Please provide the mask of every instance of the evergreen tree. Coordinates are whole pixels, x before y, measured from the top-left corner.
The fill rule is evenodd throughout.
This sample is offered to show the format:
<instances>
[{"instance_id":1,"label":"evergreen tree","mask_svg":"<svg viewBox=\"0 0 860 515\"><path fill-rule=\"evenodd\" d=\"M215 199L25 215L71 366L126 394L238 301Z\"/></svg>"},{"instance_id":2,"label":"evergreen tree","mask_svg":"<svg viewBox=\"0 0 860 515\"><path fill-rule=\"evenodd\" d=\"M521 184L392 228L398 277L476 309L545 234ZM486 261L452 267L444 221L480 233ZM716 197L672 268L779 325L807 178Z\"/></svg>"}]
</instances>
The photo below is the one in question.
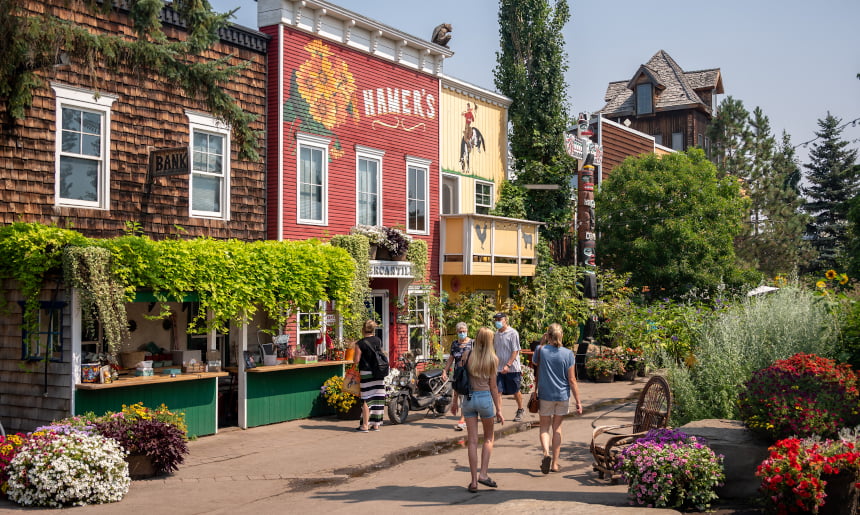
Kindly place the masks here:
<instances>
[{"instance_id":1,"label":"evergreen tree","mask_svg":"<svg viewBox=\"0 0 860 515\"><path fill-rule=\"evenodd\" d=\"M843 267L847 259L846 253L849 201L856 196L860 187L860 177L856 163L857 157L857 149L846 149L850 143L841 139L842 129L841 120L828 113L826 117L818 120L819 130L815 133L819 142L815 143L809 155L811 162L803 166L807 171L806 178L809 185L803 190L809 200L804 206L804 210L814 217L807 229L807 234L817 254L807 271L816 272Z\"/></svg>"},{"instance_id":2,"label":"evergreen tree","mask_svg":"<svg viewBox=\"0 0 860 515\"><path fill-rule=\"evenodd\" d=\"M242 110L222 87L244 69L243 65L230 65L227 57L216 60L201 58L219 39L219 30L225 26L232 13L216 14L207 0L176 0L169 3L187 27L186 37L181 41L169 39L163 30L159 15L165 6L165 0L128 0L124 2L85 0L81 1L96 17L129 16L133 22L134 35L93 32L71 20L60 2L29 2L25 0L0 0L0 109L8 128L17 120L23 119L33 100L33 90L48 87L45 80L61 55L92 70L90 77L97 91L99 78L98 69L136 73L146 79L163 81L182 89L189 96L202 99L214 115L229 125L242 157L258 159L257 151L262 135L250 128L256 117Z\"/></svg>"},{"instance_id":3,"label":"evergreen tree","mask_svg":"<svg viewBox=\"0 0 860 515\"><path fill-rule=\"evenodd\" d=\"M848 216L849 226L848 254L847 272L850 277L855 278L860 277L860 193L851 200Z\"/></svg>"},{"instance_id":4,"label":"evergreen tree","mask_svg":"<svg viewBox=\"0 0 860 515\"><path fill-rule=\"evenodd\" d=\"M720 177L728 174L744 181L748 181L751 167L749 157L752 144L752 133L749 123L749 113L744 106L742 101L728 95L720 104L716 115L709 125L708 132L711 143L709 158L716 164Z\"/></svg>"},{"instance_id":5,"label":"evergreen tree","mask_svg":"<svg viewBox=\"0 0 860 515\"><path fill-rule=\"evenodd\" d=\"M534 184L554 184L560 187L555 190L530 190L526 192L527 199L525 203L527 218L547 223L546 237L551 240L557 240L570 230L572 211L570 183L576 171L575 162L564 150L564 135L570 123L565 103L566 89L564 74L567 68L563 51L563 29L570 17L567 0L555 0L551 7L549 0L500 0L499 18L501 51L497 55L497 66L494 71L496 87L513 101L509 109L511 127L509 139L517 176L515 183L519 185Z\"/></svg>"}]
</instances>

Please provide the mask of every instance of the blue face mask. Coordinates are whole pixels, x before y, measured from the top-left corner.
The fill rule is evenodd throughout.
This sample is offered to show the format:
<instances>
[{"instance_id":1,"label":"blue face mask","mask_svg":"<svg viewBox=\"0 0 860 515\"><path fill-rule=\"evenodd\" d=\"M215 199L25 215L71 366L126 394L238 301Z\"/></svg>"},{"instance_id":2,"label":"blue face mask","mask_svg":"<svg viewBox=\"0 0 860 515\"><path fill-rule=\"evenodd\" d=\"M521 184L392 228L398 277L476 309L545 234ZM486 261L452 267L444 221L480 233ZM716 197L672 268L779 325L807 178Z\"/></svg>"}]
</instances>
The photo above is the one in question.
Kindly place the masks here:
<instances>
[{"instance_id":1,"label":"blue face mask","mask_svg":"<svg viewBox=\"0 0 860 515\"><path fill-rule=\"evenodd\" d=\"M494 324L497 329L501 329L503 325L504 324L500 321L495 321Z\"/></svg>"},{"instance_id":2,"label":"blue face mask","mask_svg":"<svg viewBox=\"0 0 860 515\"><path fill-rule=\"evenodd\" d=\"M458 338L462 340L466 338L467 337L467 333L465 332L460 332L456 334L458 334Z\"/></svg>"}]
</instances>

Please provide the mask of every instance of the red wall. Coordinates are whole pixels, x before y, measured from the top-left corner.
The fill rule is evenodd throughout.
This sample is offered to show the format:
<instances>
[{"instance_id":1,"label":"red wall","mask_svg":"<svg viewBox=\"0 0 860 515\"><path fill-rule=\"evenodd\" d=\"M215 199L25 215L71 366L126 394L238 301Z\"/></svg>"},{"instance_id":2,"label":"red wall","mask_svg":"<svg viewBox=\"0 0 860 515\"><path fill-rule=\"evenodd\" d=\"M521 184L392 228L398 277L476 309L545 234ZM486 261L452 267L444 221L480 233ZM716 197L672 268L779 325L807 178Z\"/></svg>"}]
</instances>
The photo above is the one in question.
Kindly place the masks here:
<instances>
[{"instance_id":1,"label":"red wall","mask_svg":"<svg viewBox=\"0 0 860 515\"><path fill-rule=\"evenodd\" d=\"M430 263L435 263L434 233L438 227L439 113L439 79L286 27L284 33L283 107L272 101L269 107L269 238L277 239L278 174L283 173L283 239L327 238L333 235L347 233L356 222L356 144L384 151L382 170L382 203L383 225L406 227L406 155L431 160L429 179L428 220L430 235L416 237L427 240L430 250ZM296 131L330 138L328 178L328 226L296 224ZM322 92L330 84L347 84L339 88L341 95L329 102L316 102L318 106L325 104L327 110L317 109L295 90L294 72L301 69L313 82L305 86L305 91ZM272 50L269 55L270 98L277 99L277 27L264 28L273 35ZM387 97L394 92L401 101L399 112L391 112L378 103L380 90ZM284 109L283 168L278 170L277 133L282 108ZM314 73L322 64L332 66L325 75L327 85L322 85ZM404 92L409 101L407 114L403 104ZM295 106L306 106L304 114ZM420 102L413 101L417 91ZM298 86L307 84L299 79Z\"/></svg>"}]
</instances>

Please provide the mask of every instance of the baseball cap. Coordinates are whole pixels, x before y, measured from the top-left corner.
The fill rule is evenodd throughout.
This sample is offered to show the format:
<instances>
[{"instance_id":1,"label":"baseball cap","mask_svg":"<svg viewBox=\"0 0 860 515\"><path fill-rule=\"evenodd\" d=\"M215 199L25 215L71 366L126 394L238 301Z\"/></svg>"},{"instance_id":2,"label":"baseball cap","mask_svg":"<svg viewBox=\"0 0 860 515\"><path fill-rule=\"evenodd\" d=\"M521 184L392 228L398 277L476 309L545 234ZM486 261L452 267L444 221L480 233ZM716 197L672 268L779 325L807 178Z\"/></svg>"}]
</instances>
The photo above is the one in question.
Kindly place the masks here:
<instances>
[{"instance_id":1,"label":"baseball cap","mask_svg":"<svg viewBox=\"0 0 860 515\"><path fill-rule=\"evenodd\" d=\"M493 316L493 319L496 319L507 318L507 316L505 313L501 312L497 313Z\"/></svg>"}]
</instances>

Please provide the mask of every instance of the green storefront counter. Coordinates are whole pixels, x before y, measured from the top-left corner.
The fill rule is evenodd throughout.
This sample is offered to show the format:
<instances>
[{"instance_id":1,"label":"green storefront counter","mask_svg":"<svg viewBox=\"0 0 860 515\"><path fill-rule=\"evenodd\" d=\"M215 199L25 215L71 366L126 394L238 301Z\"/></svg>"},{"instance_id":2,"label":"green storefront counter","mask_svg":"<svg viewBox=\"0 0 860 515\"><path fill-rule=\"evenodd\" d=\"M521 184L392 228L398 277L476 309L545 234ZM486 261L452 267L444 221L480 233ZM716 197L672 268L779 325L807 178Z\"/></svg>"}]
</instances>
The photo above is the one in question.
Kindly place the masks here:
<instances>
[{"instance_id":1,"label":"green storefront counter","mask_svg":"<svg viewBox=\"0 0 860 515\"><path fill-rule=\"evenodd\" d=\"M324 361L319 363L265 366L246 369L247 393L246 399L247 427L252 427L298 419L331 414L333 409L329 408L320 394L320 390L324 382L332 376L344 374L344 365L351 361Z\"/></svg>"},{"instance_id":2,"label":"green storefront counter","mask_svg":"<svg viewBox=\"0 0 860 515\"><path fill-rule=\"evenodd\" d=\"M200 436L214 434L217 429L217 406L218 378L227 376L228 372L203 372L197 373L180 374L175 377L163 376L133 377L121 378L111 383L104 384L82 383L76 385L75 396L75 415L92 412L99 415L109 411L121 411L123 405L130 405L141 403L150 408L157 408L164 403L171 411L184 412L189 436Z\"/></svg>"}]
</instances>

